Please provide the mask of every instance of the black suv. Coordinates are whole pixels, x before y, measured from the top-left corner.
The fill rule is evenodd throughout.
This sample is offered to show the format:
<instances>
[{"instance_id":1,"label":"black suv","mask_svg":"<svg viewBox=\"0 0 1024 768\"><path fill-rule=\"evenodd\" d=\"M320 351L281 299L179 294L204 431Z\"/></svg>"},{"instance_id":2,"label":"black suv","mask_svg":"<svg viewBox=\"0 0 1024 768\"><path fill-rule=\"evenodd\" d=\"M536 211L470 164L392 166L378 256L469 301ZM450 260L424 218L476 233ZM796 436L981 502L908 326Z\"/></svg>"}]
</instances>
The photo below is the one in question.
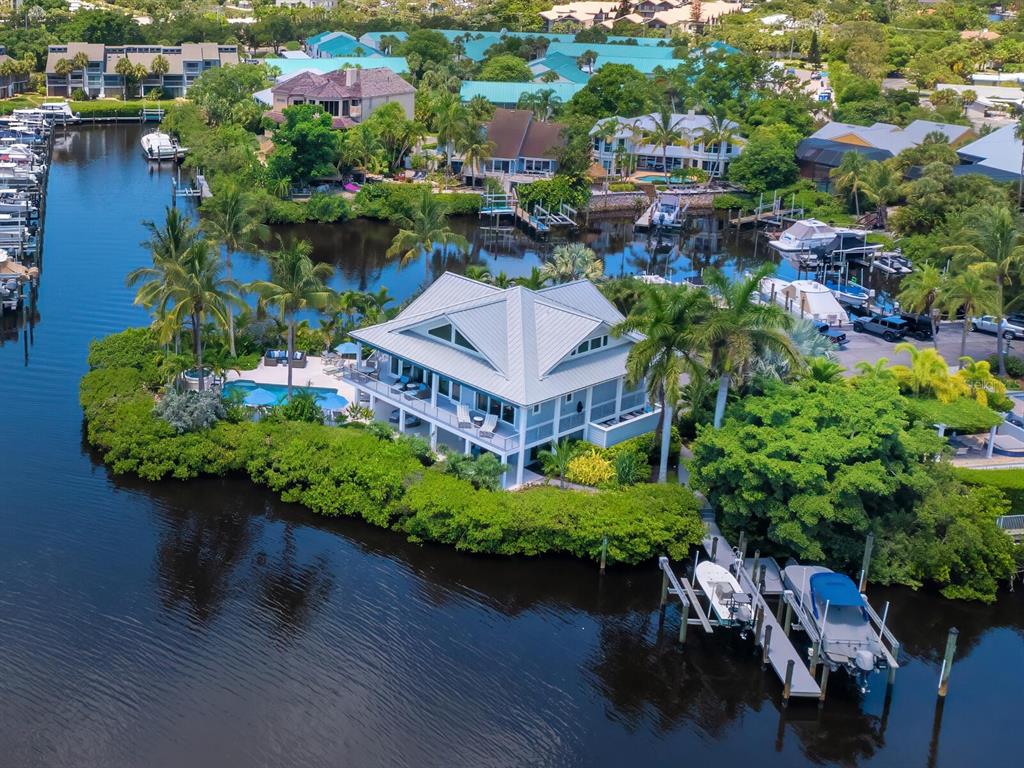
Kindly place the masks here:
<instances>
[{"instance_id":1,"label":"black suv","mask_svg":"<svg viewBox=\"0 0 1024 768\"><path fill-rule=\"evenodd\" d=\"M900 317L873 314L865 317L858 317L853 323L853 330L857 332L865 332L880 336L887 341L896 341L904 337L907 331L907 323Z\"/></svg>"},{"instance_id":2,"label":"black suv","mask_svg":"<svg viewBox=\"0 0 1024 768\"><path fill-rule=\"evenodd\" d=\"M906 313L901 313L900 317L906 324L905 330L907 334L918 340L925 341L930 340L933 335L931 322L928 315L917 315Z\"/></svg>"},{"instance_id":3,"label":"black suv","mask_svg":"<svg viewBox=\"0 0 1024 768\"><path fill-rule=\"evenodd\" d=\"M816 325L818 332L823 335L836 346L841 348L846 344L847 340L846 334L841 330L837 328L833 328L826 322L818 322Z\"/></svg>"}]
</instances>

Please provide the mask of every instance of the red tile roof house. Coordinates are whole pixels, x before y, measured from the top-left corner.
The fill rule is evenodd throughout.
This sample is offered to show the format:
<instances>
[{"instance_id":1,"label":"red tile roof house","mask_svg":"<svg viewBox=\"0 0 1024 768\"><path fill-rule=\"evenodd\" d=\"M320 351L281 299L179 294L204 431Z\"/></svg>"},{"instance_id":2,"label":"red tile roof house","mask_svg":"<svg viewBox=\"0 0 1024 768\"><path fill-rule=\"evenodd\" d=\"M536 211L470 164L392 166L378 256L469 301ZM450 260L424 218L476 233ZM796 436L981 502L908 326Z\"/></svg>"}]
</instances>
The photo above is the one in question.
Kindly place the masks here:
<instances>
[{"instance_id":1,"label":"red tile roof house","mask_svg":"<svg viewBox=\"0 0 1024 768\"><path fill-rule=\"evenodd\" d=\"M495 145L490 158L480 164L478 175L512 177L511 181L530 181L532 177L547 177L553 175L557 167L556 155L565 142L561 135L564 127L561 123L542 122L535 119L531 111L525 110L497 108L492 120L485 125L486 138ZM471 169L463 168L464 176L471 177Z\"/></svg>"},{"instance_id":2,"label":"red tile roof house","mask_svg":"<svg viewBox=\"0 0 1024 768\"><path fill-rule=\"evenodd\" d=\"M349 68L324 74L311 71L301 72L277 84L271 89L273 106L267 116L276 122L283 122L283 108L306 103L319 105L331 116L334 127L340 129L351 127L366 119L375 110L387 103L396 102L402 106L408 119L412 119L416 89L388 68Z\"/></svg>"}]
</instances>

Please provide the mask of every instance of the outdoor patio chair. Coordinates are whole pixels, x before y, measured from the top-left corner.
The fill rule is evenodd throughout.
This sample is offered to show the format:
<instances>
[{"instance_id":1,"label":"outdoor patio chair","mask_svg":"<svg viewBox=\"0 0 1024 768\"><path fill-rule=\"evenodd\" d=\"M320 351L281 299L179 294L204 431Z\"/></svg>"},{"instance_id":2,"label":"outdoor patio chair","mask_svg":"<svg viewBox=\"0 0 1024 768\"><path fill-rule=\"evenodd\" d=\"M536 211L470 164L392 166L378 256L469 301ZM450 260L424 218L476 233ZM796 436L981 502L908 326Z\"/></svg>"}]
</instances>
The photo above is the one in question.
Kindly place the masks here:
<instances>
[{"instance_id":1,"label":"outdoor patio chair","mask_svg":"<svg viewBox=\"0 0 1024 768\"><path fill-rule=\"evenodd\" d=\"M464 404L457 404L457 414L458 426L461 428L471 428L472 423L469 411L468 405Z\"/></svg>"},{"instance_id":2,"label":"outdoor patio chair","mask_svg":"<svg viewBox=\"0 0 1024 768\"><path fill-rule=\"evenodd\" d=\"M479 429L479 435L482 437L494 437L496 427L498 419L497 415L491 414L486 416L483 424Z\"/></svg>"}]
</instances>

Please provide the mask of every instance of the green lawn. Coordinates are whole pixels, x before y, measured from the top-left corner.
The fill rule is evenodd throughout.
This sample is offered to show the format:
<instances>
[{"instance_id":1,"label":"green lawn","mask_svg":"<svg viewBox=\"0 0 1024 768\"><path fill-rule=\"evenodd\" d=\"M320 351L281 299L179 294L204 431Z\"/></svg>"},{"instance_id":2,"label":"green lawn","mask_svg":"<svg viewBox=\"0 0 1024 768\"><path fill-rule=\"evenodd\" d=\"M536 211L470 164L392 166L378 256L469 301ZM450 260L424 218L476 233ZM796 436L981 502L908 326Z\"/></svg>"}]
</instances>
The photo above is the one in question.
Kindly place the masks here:
<instances>
[{"instance_id":1,"label":"green lawn","mask_svg":"<svg viewBox=\"0 0 1024 768\"><path fill-rule=\"evenodd\" d=\"M71 110L85 117L111 117L115 116L136 117L143 108L159 108L166 109L178 102L174 99L162 100L135 99L126 101L115 99L98 99L87 101L71 101ZM36 94L21 94L13 98L0 100L0 115L10 114L15 109L35 107L46 101L62 101L57 97L46 97Z\"/></svg>"}]
</instances>

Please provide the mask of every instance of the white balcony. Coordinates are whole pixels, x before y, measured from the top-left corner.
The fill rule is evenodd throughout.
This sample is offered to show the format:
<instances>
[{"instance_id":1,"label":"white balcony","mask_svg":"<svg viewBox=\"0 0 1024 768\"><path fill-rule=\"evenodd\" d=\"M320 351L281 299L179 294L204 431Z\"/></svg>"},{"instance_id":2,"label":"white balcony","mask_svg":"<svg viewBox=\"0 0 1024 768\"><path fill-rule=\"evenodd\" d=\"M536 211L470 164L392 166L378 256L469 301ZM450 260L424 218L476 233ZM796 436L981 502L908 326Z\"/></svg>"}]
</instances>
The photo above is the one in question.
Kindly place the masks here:
<instances>
[{"instance_id":1,"label":"white balcony","mask_svg":"<svg viewBox=\"0 0 1024 768\"><path fill-rule=\"evenodd\" d=\"M608 448L624 441L652 431L656 428L660 415L660 407L656 407L648 411L633 412L599 422L592 421L588 424L586 437L588 441L603 448Z\"/></svg>"}]
</instances>

